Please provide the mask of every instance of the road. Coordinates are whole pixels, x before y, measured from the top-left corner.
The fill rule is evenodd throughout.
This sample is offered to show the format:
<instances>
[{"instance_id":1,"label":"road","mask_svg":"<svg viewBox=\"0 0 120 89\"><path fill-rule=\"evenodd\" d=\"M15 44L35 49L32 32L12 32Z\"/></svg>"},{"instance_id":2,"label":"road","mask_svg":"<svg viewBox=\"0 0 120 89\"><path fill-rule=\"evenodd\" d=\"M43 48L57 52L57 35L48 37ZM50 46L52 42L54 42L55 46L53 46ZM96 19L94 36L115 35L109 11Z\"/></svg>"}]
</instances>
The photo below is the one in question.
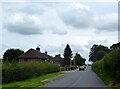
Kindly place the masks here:
<instances>
[{"instance_id":1,"label":"road","mask_svg":"<svg viewBox=\"0 0 120 89\"><path fill-rule=\"evenodd\" d=\"M87 66L85 71L81 71L77 70L73 71L64 72L64 74L60 76L57 77L60 79L55 80L55 81L48 84L44 86L41 87L107 87L105 85L99 77L92 71L90 66ZM57 78L56 76L55 78Z\"/></svg>"}]
</instances>

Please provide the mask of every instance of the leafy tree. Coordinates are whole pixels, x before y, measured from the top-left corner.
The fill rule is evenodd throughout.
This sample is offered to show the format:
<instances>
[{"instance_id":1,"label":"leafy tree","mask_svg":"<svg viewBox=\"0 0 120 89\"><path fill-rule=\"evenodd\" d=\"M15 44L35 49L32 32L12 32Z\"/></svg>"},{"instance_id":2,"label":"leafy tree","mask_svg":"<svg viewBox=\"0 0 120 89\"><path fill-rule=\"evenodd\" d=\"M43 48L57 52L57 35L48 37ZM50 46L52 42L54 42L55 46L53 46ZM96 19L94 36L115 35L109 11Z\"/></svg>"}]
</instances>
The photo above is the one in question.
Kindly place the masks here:
<instances>
[{"instance_id":1,"label":"leafy tree","mask_svg":"<svg viewBox=\"0 0 120 89\"><path fill-rule=\"evenodd\" d=\"M18 56L19 56L25 52L19 49L15 49L11 48L13 49L7 49L4 54L3 57L3 61L7 61L11 62L14 61L18 61Z\"/></svg>"},{"instance_id":2,"label":"leafy tree","mask_svg":"<svg viewBox=\"0 0 120 89\"><path fill-rule=\"evenodd\" d=\"M101 45L98 45L94 44L90 50L89 59L89 61L93 61L94 62L98 60L101 60L105 54L110 52L109 48L105 46Z\"/></svg>"},{"instance_id":3,"label":"leafy tree","mask_svg":"<svg viewBox=\"0 0 120 89\"><path fill-rule=\"evenodd\" d=\"M74 60L71 60L71 65L74 65Z\"/></svg>"},{"instance_id":4,"label":"leafy tree","mask_svg":"<svg viewBox=\"0 0 120 89\"><path fill-rule=\"evenodd\" d=\"M85 63L86 59L84 58L82 58L82 62L83 64L81 65L85 65Z\"/></svg>"},{"instance_id":5,"label":"leafy tree","mask_svg":"<svg viewBox=\"0 0 120 89\"><path fill-rule=\"evenodd\" d=\"M96 59L99 60L100 60L105 56L106 52L104 51L98 51L96 55Z\"/></svg>"},{"instance_id":6,"label":"leafy tree","mask_svg":"<svg viewBox=\"0 0 120 89\"><path fill-rule=\"evenodd\" d=\"M69 45L70 44L67 44L65 49L64 52L64 66L70 66L70 61L72 57L72 51Z\"/></svg>"},{"instance_id":7,"label":"leafy tree","mask_svg":"<svg viewBox=\"0 0 120 89\"><path fill-rule=\"evenodd\" d=\"M111 50L114 49L120 48L120 41L119 43L113 44L110 48Z\"/></svg>"},{"instance_id":8,"label":"leafy tree","mask_svg":"<svg viewBox=\"0 0 120 89\"><path fill-rule=\"evenodd\" d=\"M85 59L83 58L82 57L80 54L76 53L76 55L74 57L75 64L81 66L85 64Z\"/></svg>"}]
</instances>

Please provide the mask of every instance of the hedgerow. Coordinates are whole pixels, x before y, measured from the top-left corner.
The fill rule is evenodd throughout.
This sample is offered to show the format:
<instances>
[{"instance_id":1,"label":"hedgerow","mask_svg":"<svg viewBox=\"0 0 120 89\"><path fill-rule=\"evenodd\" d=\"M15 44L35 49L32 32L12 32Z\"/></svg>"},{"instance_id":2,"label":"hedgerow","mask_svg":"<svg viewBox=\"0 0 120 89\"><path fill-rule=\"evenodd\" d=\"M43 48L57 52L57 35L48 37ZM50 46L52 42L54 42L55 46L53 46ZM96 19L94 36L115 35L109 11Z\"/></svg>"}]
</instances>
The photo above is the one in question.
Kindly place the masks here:
<instances>
[{"instance_id":1,"label":"hedgerow","mask_svg":"<svg viewBox=\"0 0 120 89\"><path fill-rule=\"evenodd\" d=\"M92 64L92 68L96 73L100 75L100 74L104 74L115 80L116 80L120 81L120 49L115 49L113 50L109 53L104 56L102 60L98 61L96 61L96 62Z\"/></svg>"},{"instance_id":2,"label":"hedgerow","mask_svg":"<svg viewBox=\"0 0 120 89\"><path fill-rule=\"evenodd\" d=\"M51 63L47 62L28 62L18 63L14 63L4 62L2 66L2 83L8 83L10 82L23 80L33 77L39 76L50 73L54 72L58 72L60 69L58 65L56 64Z\"/></svg>"}]
</instances>

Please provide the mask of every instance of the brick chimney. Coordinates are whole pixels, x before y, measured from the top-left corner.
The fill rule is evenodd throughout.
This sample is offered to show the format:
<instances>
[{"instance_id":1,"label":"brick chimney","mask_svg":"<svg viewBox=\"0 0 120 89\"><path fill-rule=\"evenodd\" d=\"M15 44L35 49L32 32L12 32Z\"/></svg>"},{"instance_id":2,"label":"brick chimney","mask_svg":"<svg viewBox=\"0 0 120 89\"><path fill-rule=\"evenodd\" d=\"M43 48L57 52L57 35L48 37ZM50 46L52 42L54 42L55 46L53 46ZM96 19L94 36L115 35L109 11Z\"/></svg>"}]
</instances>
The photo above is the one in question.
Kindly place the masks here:
<instances>
[{"instance_id":1,"label":"brick chimney","mask_svg":"<svg viewBox=\"0 0 120 89\"><path fill-rule=\"evenodd\" d=\"M40 51L40 49L38 45L36 49L39 53Z\"/></svg>"},{"instance_id":2,"label":"brick chimney","mask_svg":"<svg viewBox=\"0 0 120 89\"><path fill-rule=\"evenodd\" d=\"M46 50L45 52L46 56L48 52Z\"/></svg>"}]
</instances>

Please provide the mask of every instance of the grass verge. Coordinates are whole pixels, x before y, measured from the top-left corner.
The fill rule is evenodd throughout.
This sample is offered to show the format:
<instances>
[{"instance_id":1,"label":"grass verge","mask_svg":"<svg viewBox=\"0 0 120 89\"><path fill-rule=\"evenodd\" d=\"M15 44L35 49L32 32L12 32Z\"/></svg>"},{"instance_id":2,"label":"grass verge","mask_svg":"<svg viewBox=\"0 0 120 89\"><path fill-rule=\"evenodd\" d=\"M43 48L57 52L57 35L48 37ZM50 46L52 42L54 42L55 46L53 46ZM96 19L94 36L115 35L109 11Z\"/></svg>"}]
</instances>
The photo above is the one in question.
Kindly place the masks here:
<instances>
[{"instance_id":1,"label":"grass verge","mask_svg":"<svg viewBox=\"0 0 120 89\"><path fill-rule=\"evenodd\" d=\"M26 81L21 81L13 82L8 84L4 84L2 85L2 89L14 89L12 88L17 89L31 89L35 88L39 86L46 85L44 84L51 82L49 81L42 81L44 80L51 77L56 76L63 73L59 72L56 72L54 73L46 74L42 76L37 77L30 79L24 80Z\"/></svg>"},{"instance_id":2,"label":"grass verge","mask_svg":"<svg viewBox=\"0 0 120 89\"><path fill-rule=\"evenodd\" d=\"M112 78L108 77L106 74L102 73L96 73L103 81L107 86L110 82L111 80L112 82Z\"/></svg>"},{"instance_id":3,"label":"grass verge","mask_svg":"<svg viewBox=\"0 0 120 89\"><path fill-rule=\"evenodd\" d=\"M116 83L113 87L115 88L113 89L120 89L120 83Z\"/></svg>"},{"instance_id":4,"label":"grass verge","mask_svg":"<svg viewBox=\"0 0 120 89\"><path fill-rule=\"evenodd\" d=\"M99 76L102 80L108 87L112 87L112 89L120 89L120 82L118 82L114 83L114 79L113 79L104 73L102 72L95 71L93 70L98 76L98 78Z\"/></svg>"}]
</instances>

